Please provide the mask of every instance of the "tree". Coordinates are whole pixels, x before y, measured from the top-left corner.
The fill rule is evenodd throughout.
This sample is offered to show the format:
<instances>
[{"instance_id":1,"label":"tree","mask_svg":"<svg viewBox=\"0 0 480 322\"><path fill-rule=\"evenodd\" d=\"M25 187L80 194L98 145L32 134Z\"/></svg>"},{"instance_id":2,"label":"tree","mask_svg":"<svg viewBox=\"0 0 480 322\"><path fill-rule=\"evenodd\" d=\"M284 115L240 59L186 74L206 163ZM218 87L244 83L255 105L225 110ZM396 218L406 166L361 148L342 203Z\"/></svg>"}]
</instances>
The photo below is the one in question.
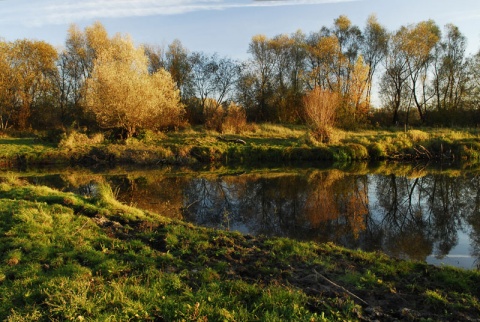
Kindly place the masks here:
<instances>
[{"instance_id":1,"label":"tree","mask_svg":"<svg viewBox=\"0 0 480 322\"><path fill-rule=\"evenodd\" d=\"M244 82L250 82L254 93L253 106L244 105L247 109L247 114L252 120L259 121L275 120L275 110L272 108L271 103L274 93L274 76L276 60L268 39L265 35L257 35L253 37L248 50L252 57L248 64L248 69L244 70L244 74L242 76Z\"/></svg>"},{"instance_id":2,"label":"tree","mask_svg":"<svg viewBox=\"0 0 480 322\"><path fill-rule=\"evenodd\" d=\"M409 79L409 86L411 91L412 97L422 122L426 120L426 113L427 103L433 96L428 94L427 90L428 86L427 81L428 71L432 61L432 53L440 38L440 30L433 20L421 22L413 26L405 27L401 28L400 33L401 45L401 50L405 53L406 65L408 69Z\"/></svg>"},{"instance_id":3,"label":"tree","mask_svg":"<svg viewBox=\"0 0 480 322\"><path fill-rule=\"evenodd\" d=\"M9 67L11 84L10 90L14 95L14 100L10 102L9 108L13 109L13 114L16 124L19 129L25 129L32 125L31 120L32 113L42 114L44 118L51 116L52 110L52 94L55 90L54 86L57 75L57 69L55 63L57 59L57 52L54 47L44 41L18 40L11 44L7 59Z\"/></svg>"},{"instance_id":4,"label":"tree","mask_svg":"<svg viewBox=\"0 0 480 322\"><path fill-rule=\"evenodd\" d=\"M71 25L68 32L65 48L60 51L57 65L59 72L59 77L57 83L59 91L58 103L62 120L64 124L75 119L79 120L79 115L83 109L82 105L84 97L84 85L91 72L93 65L92 58L88 57L88 46L85 34L74 25Z\"/></svg>"},{"instance_id":5,"label":"tree","mask_svg":"<svg viewBox=\"0 0 480 322\"><path fill-rule=\"evenodd\" d=\"M391 41L384 62L384 67L385 71L381 79L380 86L380 93L384 106L388 109L392 111L393 115L392 124L399 124L399 112L405 104L407 89L407 80L409 76L407 66L406 59L404 53L401 49L401 38L398 32L390 36Z\"/></svg>"},{"instance_id":6,"label":"tree","mask_svg":"<svg viewBox=\"0 0 480 322\"><path fill-rule=\"evenodd\" d=\"M217 109L211 105L213 101L218 107L226 105L238 77L239 71L237 63L230 59L226 58L220 58L215 54L209 56L201 52L193 52L189 58L189 62L191 67L191 87L195 97L189 100L188 111L190 115L190 121L197 122L204 122L206 114L207 107Z\"/></svg>"},{"instance_id":7,"label":"tree","mask_svg":"<svg viewBox=\"0 0 480 322\"><path fill-rule=\"evenodd\" d=\"M433 70L434 77L432 86L436 101L435 104L438 111L461 109L465 102L467 87L467 64L465 55L466 45L466 38L455 25L449 24L445 26L445 32L442 41L436 46L434 55Z\"/></svg>"},{"instance_id":8,"label":"tree","mask_svg":"<svg viewBox=\"0 0 480 322\"><path fill-rule=\"evenodd\" d=\"M468 73L467 86L467 95L468 93L467 101L470 108L478 110L480 105L480 49L475 55L467 60L467 69Z\"/></svg>"},{"instance_id":9,"label":"tree","mask_svg":"<svg viewBox=\"0 0 480 322\"><path fill-rule=\"evenodd\" d=\"M370 70L368 66L364 63L362 56L359 56L352 69L351 74L349 78L349 99L351 107L348 114L353 117L353 124L358 123L365 120L365 117L368 111L369 103L368 93L368 89L371 88L369 79L370 75Z\"/></svg>"},{"instance_id":10,"label":"tree","mask_svg":"<svg viewBox=\"0 0 480 322\"><path fill-rule=\"evenodd\" d=\"M362 34L358 27L352 25L349 19L345 16L341 16L335 20L332 28L323 27L320 32L312 34L307 41L307 46L309 66L308 74L310 79L307 84L312 89L318 86L324 90L336 92L339 98L337 109L337 121L340 126L347 127L353 127L358 125L361 119L360 114L364 114L365 106L360 106L360 97L363 97L369 87L368 66L360 66L366 64L360 54L360 49L363 39Z\"/></svg>"},{"instance_id":11,"label":"tree","mask_svg":"<svg viewBox=\"0 0 480 322\"><path fill-rule=\"evenodd\" d=\"M0 130L7 129L10 125L14 112L15 99L13 73L10 63L10 54L11 44L0 40Z\"/></svg>"},{"instance_id":12,"label":"tree","mask_svg":"<svg viewBox=\"0 0 480 322\"><path fill-rule=\"evenodd\" d=\"M147 55L149 65L148 66L149 73L153 74L154 73L161 69L166 69L166 55L164 47L158 46L149 45L145 45L143 46L145 53L146 57Z\"/></svg>"},{"instance_id":13,"label":"tree","mask_svg":"<svg viewBox=\"0 0 480 322\"><path fill-rule=\"evenodd\" d=\"M367 24L363 32L364 38L362 49L363 58L368 68L366 102L368 108L370 108L372 91L372 86L374 77L377 67L385 57L388 51L388 46L389 36L386 28L379 24L375 15L371 15L367 20Z\"/></svg>"},{"instance_id":14,"label":"tree","mask_svg":"<svg viewBox=\"0 0 480 322\"><path fill-rule=\"evenodd\" d=\"M169 71L177 87L180 91L181 97L183 102L186 102L189 98L193 96L190 83L191 79L191 66L188 59L189 54L186 48L182 44L179 40L174 40L168 47L168 49L165 55L166 57L166 70Z\"/></svg>"},{"instance_id":15,"label":"tree","mask_svg":"<svg viewBox=\"0 0 480 322\"><path fill-rule=\"evenodd\" d=\"M102 41L101 44L93 42L96 55L92 72L90 77L87 81L87 109L94 114L97 122L103 128L121 128L125 130L127 137L133 136L138 128L155 129L177 125L183 109L180 103L179 93L169 73L162 69L153 74L149 74L147 58L143 48L136 48L130 38L117 35L107 41Z\"/></svg>"},{"instance_id":16,"label":"tree","mask_svg":"<svg viewBox=\"0 0 480 322\"><path fill-rule=\"evenodd\" d=\"M308 41L309 65L309 87L312 89L318 86L326 90L339 91L338 80L336 72L337 67L336 67L341 59L339 42L336 36L324 36L317 34L312 34Z\"/></svg>"}]
</instances>

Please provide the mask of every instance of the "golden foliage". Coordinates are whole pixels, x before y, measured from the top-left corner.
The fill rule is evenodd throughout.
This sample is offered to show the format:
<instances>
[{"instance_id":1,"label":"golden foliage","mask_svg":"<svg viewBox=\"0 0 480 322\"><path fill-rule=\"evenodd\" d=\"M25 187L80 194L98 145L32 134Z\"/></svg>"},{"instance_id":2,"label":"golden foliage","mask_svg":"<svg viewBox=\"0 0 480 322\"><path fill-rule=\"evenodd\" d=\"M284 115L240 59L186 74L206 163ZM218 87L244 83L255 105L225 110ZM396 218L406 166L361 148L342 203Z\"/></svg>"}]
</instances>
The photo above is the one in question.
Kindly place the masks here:
<instances>
[{"instance_id":1,"label":"golden foliage","mask_svg":"<svg viewBox=\"0 0 480 322\"><path fill-rule=\"evenodd\" d=\"M227 113L223 122L222 127L222 131L225 133L233 133L238 134L244 131L247 127L247 123L246 112L244 108L232 102L227 109Z\"/></svg>"},{"instance_id":2,"label":"golden foliage","mask_svg":"<svg viewBox=\"0 0 480 322\"><path fill-rule=\"evenodd\" d=\"M121 127L127 131L127 136L133 135L138 128L155 129L178 125L183 112L183 107L180 103L179 93L169 73L162 69L151 75L148 71L148 63L143 48L136 48L130 38L117 35L110 39L106 38L102 29L95 25L93 29L87 29L87 37L91 42L96 54L93 70L91 76L87 81L87 98L88 110L94 114L99 125L104 128Z\"/></svg>"},{"instance_id":3,"label":"golden foliage","mask_svg":"<svg viewBox=\"0 0 480 322\"><path fill-rule=\"evenodd\" d=\"M305 111L307 117L307 121L310 127L317 137L318 140L324 143L329 143L335 122L336 109L340 101L338 93L322 89L318 87L308 93L304 99Z\"/></svg>"}]
</instances>

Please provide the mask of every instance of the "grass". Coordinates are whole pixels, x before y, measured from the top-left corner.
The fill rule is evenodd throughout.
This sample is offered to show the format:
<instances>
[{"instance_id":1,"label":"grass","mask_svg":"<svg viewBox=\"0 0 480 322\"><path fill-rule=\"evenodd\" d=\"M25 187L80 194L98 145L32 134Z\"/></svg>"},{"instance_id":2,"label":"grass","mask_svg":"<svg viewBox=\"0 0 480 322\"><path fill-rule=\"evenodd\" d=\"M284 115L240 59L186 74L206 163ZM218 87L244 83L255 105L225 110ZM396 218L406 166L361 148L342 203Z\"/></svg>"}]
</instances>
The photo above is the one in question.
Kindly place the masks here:
<instances>
[{"instance_id":1,"label":"grass","mask_svg":"<svg viewBox=\"0 0 480 322\"><path fill-rule=\"evenodd\" d=\"M88 198L39 186L26 185L11 175L0 184L0 320L5 321L207 321L356 321L408 319L413 320L474 320L480 318L479 289L480 273L445 267L435 267L420 263L391 259L382 254L347 250L336 245L299 242L283 238L268 238L245 236L237 233L201 228L179 221L167 219L161 215L125 206L115 200L112 190L104 186L95 196Z\"/></svg>"},{"instance_id":2,"label":"grass","mask_svg":"<svg viewBox=\"0 0 480 322\"><path fill-rule=\"evenodd\" d=\"M336 130L333 142L327 145L317 142L305 127L262 124L251 127L240 135L224 135L229 139L240 138L245 141L245 145L218 140L219 133L205 130L199 127L168 133L147 133L138 138L131 138L123 142L109 142L100 135L89 136L74 131L62 137L57 145L41 139L3 137L0 141L0 164L8 166L18 165L57 164L107 165L134 164L143 166L165 164L179 164L183 165L219 163L224 164L255 164L268 162L277 163L289 163L320 160L341 162L359 160L461 160L478 161L480 157L480 135L477 129L454 130L450 129L413 129L406 131L399 129L364 130L352 132Z\"/></svg>"}]
</instances>

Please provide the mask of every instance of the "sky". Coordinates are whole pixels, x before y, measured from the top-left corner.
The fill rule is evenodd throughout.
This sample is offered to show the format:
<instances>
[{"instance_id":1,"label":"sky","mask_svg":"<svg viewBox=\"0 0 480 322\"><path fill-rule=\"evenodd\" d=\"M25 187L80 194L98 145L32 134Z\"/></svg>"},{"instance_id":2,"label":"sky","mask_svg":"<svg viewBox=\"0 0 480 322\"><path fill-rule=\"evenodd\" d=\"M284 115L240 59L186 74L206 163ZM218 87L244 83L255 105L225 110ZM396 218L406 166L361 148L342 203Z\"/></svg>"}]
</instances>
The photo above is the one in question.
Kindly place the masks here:
<instances>
[{"instance_id":1,"label":"sky","mask_svg":"<svg viewBox=\"0 0 480 322\"><path fill-rule=\"evenodd\" d=\"M116 33L129 34L137 44L147 43L153 45L166 46L177 38L189 51L201 51L237 59L248 58L247 49L253 35L262 34L272 37L279 34L291 34L300 29L307 34L317 31L323 26L330 27L338 16L345 15L356 25L363 29L369 15L376 14L378 21L391 31L397 30L401 26L432 19L441 27L448 23L456 24L468 40L467 53L472 54L480 51L480 0L282 0L131 0L0 0L0 37L8 41L25 38L45 41L57 47L64 45L69 26L74 23L82 29L99 20L112 36Z\"/></svg>"}]
</instances>

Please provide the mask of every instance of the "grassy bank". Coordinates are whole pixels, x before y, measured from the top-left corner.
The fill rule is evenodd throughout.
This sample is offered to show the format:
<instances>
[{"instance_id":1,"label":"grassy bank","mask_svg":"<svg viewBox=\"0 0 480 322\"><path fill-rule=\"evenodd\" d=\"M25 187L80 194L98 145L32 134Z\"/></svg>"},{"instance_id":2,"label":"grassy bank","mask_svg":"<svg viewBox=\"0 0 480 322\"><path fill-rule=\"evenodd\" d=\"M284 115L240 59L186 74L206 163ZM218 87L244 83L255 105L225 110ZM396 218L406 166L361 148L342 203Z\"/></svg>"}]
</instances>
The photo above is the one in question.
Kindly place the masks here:
<instances>
[{"instance_id":1,"label":"grassy bank","mask_svg":"<svg viewBox=\"0 0 480 322\"><path fill-rule=\"evenodd\" d=\"M123 205L116 201L108 187L102 185L95 197L85 198L69 193L63 193L41 186L26 185L10 175L0 185L0 319L10 321L56 321L67 320L90 321L178 321L248 321L413 320L476 320L480 318L480 272L447 268L439 268L420 263L391 259L381 254L347 250L331 244L303 243L281 238L269 239L197 227Z\"/></svg>"},{"instance_id":2,"label":"grassy bank","mask_svg":"<svg viewBox=\"0 0 480 322\"><path fill-rule=\"evenodd\" d=\"M399 129L387 130L347 132L337 131L332 144L322 144L316 141L305 127L285 126L264 124L238 135L221 135L198 128L162 134L148 132L137 138L132 138L120 143L109 141L99 134L91 136L76 132L72 132L59 137L56 143L46 140L44 135L27 138L17 138L6 136L0 139L0 166L14 166L52 164L104 164L108 165L131 164L145 165L176 164L184 165L213 163L234 164L250 164L262 162L275 162L292 163L304 161L401 160L469 160L478 161L480 157L480 133L476 130L425 129L404 131Z\"/></svg>"}]
</instances>

